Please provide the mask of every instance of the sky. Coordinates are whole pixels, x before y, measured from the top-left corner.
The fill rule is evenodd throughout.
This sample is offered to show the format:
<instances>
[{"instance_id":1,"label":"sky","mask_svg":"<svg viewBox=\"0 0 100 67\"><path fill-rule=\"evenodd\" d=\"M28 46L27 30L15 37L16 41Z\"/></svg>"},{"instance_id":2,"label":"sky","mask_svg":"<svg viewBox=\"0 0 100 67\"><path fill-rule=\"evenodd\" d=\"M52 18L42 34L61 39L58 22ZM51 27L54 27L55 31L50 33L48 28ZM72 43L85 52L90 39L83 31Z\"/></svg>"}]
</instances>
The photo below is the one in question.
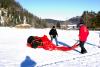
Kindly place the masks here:
<instances>
[{"instance_id":1,"label":"sky","mask_svg":"<svg viewBox=\"0 0 100 67\"><path fill-rule=\"evenodd\" d=\"M33 14L43 19L47 19L50 18L48 19L62 20L66 20L72 17L81 16L84 10L85 11L93 11L97 12L100 11L100 6L99 8L100 0L17 0L15 1L19 2L22 7L26 9Z\"/></svg>"}]
</instances>

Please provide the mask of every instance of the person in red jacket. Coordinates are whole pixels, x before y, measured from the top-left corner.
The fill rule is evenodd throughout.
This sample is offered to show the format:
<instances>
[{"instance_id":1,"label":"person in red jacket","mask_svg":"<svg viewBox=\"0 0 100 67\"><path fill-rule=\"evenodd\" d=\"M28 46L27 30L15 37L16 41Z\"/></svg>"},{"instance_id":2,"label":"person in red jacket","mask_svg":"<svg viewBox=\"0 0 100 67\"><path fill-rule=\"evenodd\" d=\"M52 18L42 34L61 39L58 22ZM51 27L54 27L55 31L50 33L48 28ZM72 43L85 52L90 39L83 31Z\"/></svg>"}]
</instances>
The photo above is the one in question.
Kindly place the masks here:
<instances>
[{"instance_id":1,"label":"person in red jacket","mask_svg":"<svg viewBox=\"0 0 100 67\"><path fill-rule=\"evenodd\" d=\"M86 41L89 34L89 31L87 27L84 23L79 23L79 44L81 48L81 52L82 54L87 53L87 51L84 46L84 44Z\"/></svg>"}]
</instances>

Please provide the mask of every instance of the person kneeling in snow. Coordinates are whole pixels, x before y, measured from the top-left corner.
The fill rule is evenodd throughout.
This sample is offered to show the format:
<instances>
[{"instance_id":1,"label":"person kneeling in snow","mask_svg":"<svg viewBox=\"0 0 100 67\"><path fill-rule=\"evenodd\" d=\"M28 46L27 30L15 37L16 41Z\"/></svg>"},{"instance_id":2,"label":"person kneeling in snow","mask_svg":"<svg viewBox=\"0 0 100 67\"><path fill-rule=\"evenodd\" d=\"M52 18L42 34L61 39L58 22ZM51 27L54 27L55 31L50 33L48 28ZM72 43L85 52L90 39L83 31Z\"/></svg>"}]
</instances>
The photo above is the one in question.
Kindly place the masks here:
<instances>
[{"instance_id":1,"label":"person kneeling in snow","mask_svg":"<svg viewBox=\"0 0 100 67\"><path fill-rule=\"evenodd\" d=\"M57 46L58 46L58 42L57 38L58 34L56 29L54 25L51 30L49 32L50 38L51 36L51 42L54 38Z\"/></svg>"},{"instance_id":2,"label":"person kneeling in snow","mask_svg":"<svg viewBox=\"0 0 100 67\"><path fill-rule=\"evenodd\" d=\"M81 48L81 52L82 54L87 53L87 51L84 46L84 44L86 41L89 34L89 30L88 29L84 23L80 23L78 24L79 30L79 44Z\"/></svg>"}]
</instances>

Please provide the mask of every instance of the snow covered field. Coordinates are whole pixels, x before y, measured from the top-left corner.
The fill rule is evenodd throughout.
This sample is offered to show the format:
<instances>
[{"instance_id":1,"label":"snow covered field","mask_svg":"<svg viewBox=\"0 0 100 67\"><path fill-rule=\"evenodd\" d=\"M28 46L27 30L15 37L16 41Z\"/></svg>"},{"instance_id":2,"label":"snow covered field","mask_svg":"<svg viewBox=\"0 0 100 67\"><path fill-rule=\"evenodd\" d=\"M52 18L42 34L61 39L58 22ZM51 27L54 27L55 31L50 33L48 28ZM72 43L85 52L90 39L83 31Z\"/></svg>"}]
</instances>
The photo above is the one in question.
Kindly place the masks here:
<instances>
[{"instance_id":1,"label":"snow covered field","mask_svg":"<svg viewBox=\"0 0 100 67\"><path fill-rule=\"evenodd\" d=\"M50 40L50 38L48 34L50 29L49 28L43 29L33 29L35 28L27 29L22 29L12 28L4 27L0 27L0 67L100 67L100 48L96 47L99 45L100 40L99 35L100 31L90 31L90 34L86 43L85 44L85 48L87 49L88 53L84 54L80 54L80 47L76 48L75 50L67 51L63 51L55 50L51 51L45 50L41 48L37 48L37 49L30 48L26 46L28 36L38 36L42 37L43 35L47 35ZM77 39L78 41L78 30L61 30L57 29L58 33L58 36L59 46L63 45L67 45L66 44L70 46L74 45L74 42L75 44ZM55 43L54 40L53 43Z\"/></svg>"}]
</instances>

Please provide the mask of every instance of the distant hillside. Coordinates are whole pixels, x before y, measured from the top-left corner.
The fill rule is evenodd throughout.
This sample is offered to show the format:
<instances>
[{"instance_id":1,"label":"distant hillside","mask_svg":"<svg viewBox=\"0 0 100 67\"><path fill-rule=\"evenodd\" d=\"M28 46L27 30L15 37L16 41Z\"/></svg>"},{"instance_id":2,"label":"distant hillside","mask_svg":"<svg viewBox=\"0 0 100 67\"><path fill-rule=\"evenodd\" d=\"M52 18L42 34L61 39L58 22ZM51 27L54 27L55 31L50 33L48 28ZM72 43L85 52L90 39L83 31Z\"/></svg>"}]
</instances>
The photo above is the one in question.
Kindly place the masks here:
<instances>
[{"instance_id":1,"label":"distant hillside","mask_svg":"<svg viewBox=\"0 0 100 67\"><path fill-rule=\"evenodd\" d=\"M76 17L71 18L67 21L73 24L78 24L80 21L80 16L76 16Z\"/></svg>"},{"instance_id":2,"label":"distant hillside","mask_svg":"<svg viewBox=\"0 0 100 67\"><path fill-rule=\"evenodd\" d=\"M62 21L51 19L44 19L48 24L49 27L53 27L51 26L55 25L62 28L64 26L65 29L67 26L67 25L72 24L78 24L80 21L80 16L78 16L74 17L69 19L70 20Z\"/></svg>"},{"instance_id":3,"label":"distant hillside","mask_svg":"<svg viewBox=\"0 0 100 67\"><path fill-rule=\"evenodd\" d=\"M29 10L24 9L19 3L14 0L0 0L0 26L15 26L19 24L23 24L24 22L31 25L33 27L42 28L47 27L47 25L45 21L46 20L43 20L38 17L34 15L29 12L27 11Z\"/></svg>"},{"instance_id":4,"label":"distant hillside","mask_svg":"<svg viewBox=\"0 0 100 67\"><path fill-rule=\"evenodd\" d=\"M57 26L59 24L64 24L65 21L61 21L52 19L43 19L47 22L48 26L48 27L52 27L53 25Z\"/></svg>"},{"instance_id":5,"label":"distant hillside","mask_svg":"<svg viewBox=\"0 0 100 67\"><path fill-rule=\"evenodd\" d=\"M52 19L43 19L49 23L53 23L54 24L59 23L63 23L65 21L61 21Z\"/></svg>"},{"instance_id":6,"label":"distant hillside","mask_svg":"<svg viewBox=\"0 0 100 67\"><path fill-rule=\"evenodd\" d=\"M19 3L14 0L0 0L0 26L8 26L15 27L17 25L26 23L27 24L31 25L33 27L37 28L41 28L52 27L50 26L55 25L59 26L60 24L64 25L69 24L75 24L79 23L80 16L74 17L70 19L65 21L61 21L52 19L42 19L33 14L29 12L27 11L29 10L24 9Z\"/></svg>"}]
</instances>

